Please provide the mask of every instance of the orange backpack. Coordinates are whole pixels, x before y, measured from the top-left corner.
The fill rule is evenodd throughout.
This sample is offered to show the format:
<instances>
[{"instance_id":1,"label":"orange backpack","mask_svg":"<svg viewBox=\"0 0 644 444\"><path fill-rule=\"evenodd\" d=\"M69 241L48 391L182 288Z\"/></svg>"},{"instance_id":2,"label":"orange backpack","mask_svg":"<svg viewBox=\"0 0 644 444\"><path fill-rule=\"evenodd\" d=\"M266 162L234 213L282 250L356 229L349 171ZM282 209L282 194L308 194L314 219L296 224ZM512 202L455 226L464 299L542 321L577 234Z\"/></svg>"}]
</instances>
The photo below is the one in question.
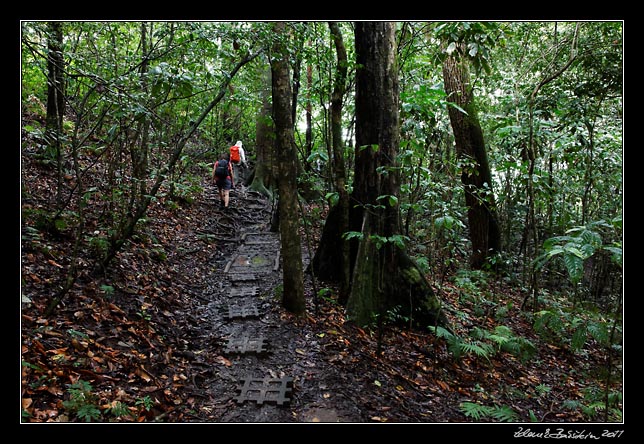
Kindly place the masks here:
<instances>
[{"instance_id":1,"label":"orange backpack","mask_svg":"<svg viewBox=\"0 0 644 444\"><path fill-rule=\"evenodd\" d=\"M235 145L234 145L230 147L230 161L234 163L238 163L240 162L240 158L239 147Z\"/></svg>"}]
</instances>

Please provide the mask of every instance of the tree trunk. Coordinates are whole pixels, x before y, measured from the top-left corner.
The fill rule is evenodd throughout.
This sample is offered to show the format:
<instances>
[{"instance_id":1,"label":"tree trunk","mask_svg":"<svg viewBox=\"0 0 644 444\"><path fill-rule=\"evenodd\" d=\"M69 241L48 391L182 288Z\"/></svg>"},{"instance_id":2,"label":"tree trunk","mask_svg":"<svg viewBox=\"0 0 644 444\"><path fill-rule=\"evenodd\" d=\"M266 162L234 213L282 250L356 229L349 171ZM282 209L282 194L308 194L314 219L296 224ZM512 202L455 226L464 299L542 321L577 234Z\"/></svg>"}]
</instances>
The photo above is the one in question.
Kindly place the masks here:
<instances>
[{"instance_id":1,"label":"tree trunk","mask_svg":"<svg viewBox=\"0 0 644 444\"><path fill-rule=\"evenodd\" d=\"M271 76L270 67L267 62L267 68L264 76L262 92L261 91L262 106L257 115L256 122L256 137L255 141L256 153L256 161L252 175L251 189L271 198L273 197L273 190L276 181L277 173L274 169L274 164L273 159L275 136L272 118L272 105L270 100L271 82Z\"/></svg>"},{"instance_id":2,"label":"tree trunk","mask_svg":"<svg viewBox=\"0 0 644 444\"><path fill-rule=\"evenodd\" d=\"M49 22L47 26L48 32L47 42L48 46L47 61L48 72L47 83L46 127L45 136L48 153L56 158L58 171L58 178L56 200L58 208L62 208L62 183L63 179L62 162L62 150L61 141L65 103L65 91L62 26L62 22Z\"/></svg>"},{"instance_id":3,"label":"tree trunk","mask_svg":"<svg viewBox=\"0 0 644 444\"><path fill-rule=\"evenodd\" d=\"M344 158L344 147L342 135L342 112L347 72L347 56L340 29L338 24L334 22L329 22L329 26L336 49L337 57L336 75L331 103L331 124L333 155L333 174L335 182L335 188L339 196L338 204L339 208L339 228L341 233L346 233L349 228L349 199L346 181L346 174ZM350 248L349 241L341 238L339 259L340 277L339 302L344 305L348 299L350 288Z\"/></svg>"},{"instance_id":4,"label":"tree trunk","mask_svg":"<svg viewBox=\"0 0 644 444\"><path fill-rule=\"evenodd\" d=\"M283 285L282 304L285 309L296 314L304 314L306 309L303 284L303 278L302 255L299 232L299 223L297 185L297 152L295 146L291 108L291 85L289 79L288 59L285 45L278 40L285 36L285 26L283 22L276 22L273 26L278 39L274 45L271 57L273 105L273 117L275 124L277 155L280 159L278 184L279 192L279 210L281 245L281 250L283 261Z\"/></svg>"},{"instance_id":5,"label":"tree trunk","mask_svg":"<svg viewBox=\"0 0 644 444\"><path fill-rule=\"evenodd\" d=\"M138 120L137 137L141 142L137 145L137 139L133 142L131 150L131 158L132 162L134 197L139 201L144 200L147 192L146 185L146 181L148 169L149 127L149 117L147 112L144 112ZM149 55L147 29L148 23L142 21L141 25L141 64L139 70L141 82L141 87L144 94L148 95L148 84L147 79L149 67L148 59Z\"/></svg>"},{"instance_id":6,"label":"tree trunk","mask_svg":"<svg viewBox=\"0 0 644 444\"><path fill-rule=\"evenodd\" d=\"M493 192L491 175L482 131L477 116L466 61L458 59L454 56L448 56L443 63L443 74L446 93L450 102L465 110L467 114L452 105L448 108L451 125L454 133L457 154L463 164L461 178L464 187L465 199L468 210L468 224L472 244L471 265L473 269L481 269L489 258L501 249L501 238L496 213L496 206Z\"/></svg>"},{"instance_id":7,"label":"tree trunk","mask_svg":"<svg viewBox=\"0 0 644 444\"><path fill-rule=\"evenodd\" d=\"M312 66L309 62L307 65L307 96L305 110L306 108L306 119L305 142L305 146L306 160L310 157L312 153L313 144L312 133L312 112L311 93L313 86Z\"/></svg>"},{"instance_id":8,"label":"tree trunk","mask_svg":"<svg viewBox=\"0 0 644 444\"><path fill-rule=\"evenodd\" d=\"M357 57L356 98L356 140L357 148L354 186L350 201L356 203L357 212L352 212L350 224L352 230L361 232L353 269L351 290L347 304L347 317L361 326L371 324L375 318L383 319L394 309L412 325L422 327L438 324L443 325L447 324L440 302L419 269L409 258L402 243L400 232L400 210L398 199L400 183L396 160L399 142L398 87L395 34L395 24L390 22L357 22L355 30L355 45Z\"/></svg>"}]
</instances>

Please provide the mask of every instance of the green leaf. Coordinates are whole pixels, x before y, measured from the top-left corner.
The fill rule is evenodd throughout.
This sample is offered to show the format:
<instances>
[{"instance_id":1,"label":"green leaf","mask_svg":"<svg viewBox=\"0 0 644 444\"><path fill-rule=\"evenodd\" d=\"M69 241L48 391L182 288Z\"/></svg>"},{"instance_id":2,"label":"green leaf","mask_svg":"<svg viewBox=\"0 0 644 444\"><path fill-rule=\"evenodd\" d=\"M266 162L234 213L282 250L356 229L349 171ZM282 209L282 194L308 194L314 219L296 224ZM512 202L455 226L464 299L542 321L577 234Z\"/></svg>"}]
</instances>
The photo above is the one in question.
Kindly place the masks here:
<instances>
[{"instance_id":1,"label":"green leaf","mask_svg":"<svg viewBox=\"0 0 644 444\"><path fill-rule=\"evenodd\" d=\"M337 192L330 192L325 195L325 199L328 201L331 206L335 206L338 203L339 199L339 193Z\"/></svg>"},{"instance_id":2,"label":"green leaf","mask_svg":"<svg viewBox=\"0 0 644 444\"><path fill-rule=\"evenodd\" d=\"M580 251L576 249L566 249L566 254L564 254L564 263L572 282L576 284L580 281L583 275L583 264L582 255Z\"/></svg>"},{"instance_id":3,"label":"green leaf","mask_svg":"<svg viewBox=\"0 0 644 444\"><path fill-rule=\"evenodd\" d=\"M534 423L539 422L538 418L537 418L532 409L529 410L530 422Z\"/></svg>"},{"instance_id":4,"label":"green leaf","mask_svg":"<svg viewBox=\"0 0 644 444\"><path fill-rule=\"evenodd\" d=\"M403 249L404 249L405 245L405 241L409 240L409 238L405 236L398 234L399 235L394 235L386 239L390 242L394 243L398 248Z\"/></svg>"},{"instance_id":5,"label":"green leaf","mask_svg":"<svg viewBox=\"0 0 644 444\"><path fill-rule=\"evenodd\" d=\"M364 234L362 232L352 231L348 231L350 232L345 232L342 236L343 239L348 240L356 238L356 239L361 240L364 238Z\"/></svg>"},{"instance_id":6,"label":"green leaf","mask_svg":"<svg viewBox=\"0 0 644 444\"><path fill-rule=\"evenodd\" d=\"M481 417L489 416L491 412L491 408L490 407L471 402L464 402L459 405L460 410L464 413L465 416L470 417L478 421Z\"/></svg>"},{"instance_id":7,"label":"green leaf","mask_svg":"<svg viewBox=\"0 0 644 444\"><path fill-rule=\"evenodd\" d=\"M496 419L503 422L515 422L518 418L518 414L511 409L510 407L506 406L496 406L491 413L491 416Z\"/></svg>"}]
</instances>

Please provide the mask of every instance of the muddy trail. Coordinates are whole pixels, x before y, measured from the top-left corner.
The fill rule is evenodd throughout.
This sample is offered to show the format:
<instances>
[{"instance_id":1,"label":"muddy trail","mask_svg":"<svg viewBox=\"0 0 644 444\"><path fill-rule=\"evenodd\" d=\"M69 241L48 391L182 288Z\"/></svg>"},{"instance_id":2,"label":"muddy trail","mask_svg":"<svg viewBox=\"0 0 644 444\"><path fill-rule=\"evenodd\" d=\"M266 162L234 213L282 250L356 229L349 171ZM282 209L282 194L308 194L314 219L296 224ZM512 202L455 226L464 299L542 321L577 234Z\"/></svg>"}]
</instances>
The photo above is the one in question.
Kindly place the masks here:
<instances>
[{"instance_id":1,"label":"muddy trail","mask_svg":"<svg viewBox=\"0 0 644 444\"><path fill-rule=\"evenodd\" d=\"M217 239L220 247L212 262L212 271L197 288L193 286L192 304L174 315L185 318L189 327L183 336L184 348L174 353L189 360L192 368L192 375L183 389L192 406L189 412L182 411L174 421L245 423L288 422L361 422L368 420L342 387L351 381L327 366L321 358L319 338L325 335L310 329L311 317L297 319L280 307L282 274L279 233L270 231L272 208L267 198L241 185L231 191L231 203L228 211L219 207L215 188L206 188L203 210L211 215L203 233ZM303 267L308 265L309 255L303 241Z\"/></svg>"}]
</instances>

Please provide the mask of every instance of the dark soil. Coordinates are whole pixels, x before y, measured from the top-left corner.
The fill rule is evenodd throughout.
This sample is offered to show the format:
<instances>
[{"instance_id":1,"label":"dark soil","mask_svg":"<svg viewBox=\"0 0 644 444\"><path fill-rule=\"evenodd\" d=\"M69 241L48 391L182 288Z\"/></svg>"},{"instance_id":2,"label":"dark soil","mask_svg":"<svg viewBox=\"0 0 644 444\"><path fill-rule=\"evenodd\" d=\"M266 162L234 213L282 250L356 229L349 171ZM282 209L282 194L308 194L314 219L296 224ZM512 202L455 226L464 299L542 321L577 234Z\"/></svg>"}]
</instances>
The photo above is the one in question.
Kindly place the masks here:
<instances>
[{"instance_id":1,"label":"dark soil","mask_svg":"<svg viewBox=\"0 0 644 444\"><path fill-rule=\"evenodd\" d=\"M604 366L604 352L596 346L581 356L540 340L520 312L522 292L497 284L498 305L508 308L503 323L536 345L537 352L528 362L508 353L497 353L489 360L469 355L456 359L449 353L444 338L387 324L379 334L345 322L343 310L334 300L333 284L317 282L306 274L307 314L298 318L281 308L281 267L273 267L279 259L278 234L270 232L271 206L266 198L241 186L232 192L230 210L219 209L215 190L204 175L204 194L177 207L161 200L151 210L147 224L116 259L104 277L84 272L71 292L50 318L43 314L67 267L71 238L64 233L57 236L34 230L33 210L44 206L46 184L38 167L26 161L23 173L27 184L23 200L21 343L21 406L23 423L85 422L71 403L74 385L84 380L92 386L86 403L99 409L92 422L247 423L341 422L346 423L500 423L499 418L465 416L462 402L512 408L516 423L573 423L585 421L579 410L566 408L565 400L582 400L582 391ZM446 282L440 290L457 332L475 325L492 329L496 323L494 312L475 314L459 295L461 290ZM244 378L293 378L283 398L266 395L265 402L238 399ZM227 348L230 339L264 337L258 352L234 353ZM258 316L241 319L227 319L228 309L243 300L256 306ZM303 260L307 263L309 254L303 230ZM310 233L314 240L323 220L319 220ZM243 275L250 271L256 279L244 280ZM317 296L323 286L331 292ZM120 406L126 406L126 414L118 414ZM317 209L308 207L309 217Z\"/></svg>"}]
</instances>

